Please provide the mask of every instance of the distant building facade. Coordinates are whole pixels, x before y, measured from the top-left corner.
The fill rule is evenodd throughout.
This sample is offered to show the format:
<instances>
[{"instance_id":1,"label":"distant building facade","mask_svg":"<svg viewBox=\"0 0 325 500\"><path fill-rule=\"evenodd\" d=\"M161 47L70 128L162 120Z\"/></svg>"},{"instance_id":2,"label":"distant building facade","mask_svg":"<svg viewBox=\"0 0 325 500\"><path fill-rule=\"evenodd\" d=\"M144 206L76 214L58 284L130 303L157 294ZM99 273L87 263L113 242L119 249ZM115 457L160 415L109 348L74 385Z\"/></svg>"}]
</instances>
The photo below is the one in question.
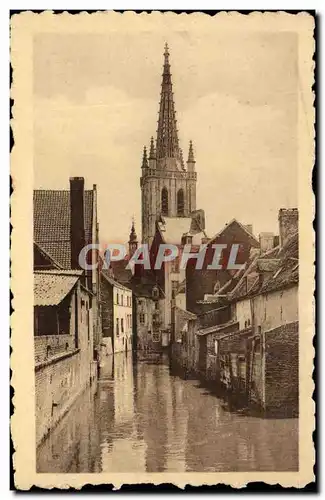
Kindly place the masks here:
<instances>
[{"instance_id":1,"label":"distant building facade","mask_svg":"<svg viewBox=\"0 0 325 500\"><path fill-rule=\"evenodd\" d=\"M101 288L102 311L103 331L102 345L104 346L104 354L110 354L122 352L127 352L132 350L133 321L132 302L132 290L121 284L102 271L101 276L102 281Z\"/></svg>"}]
</instances>

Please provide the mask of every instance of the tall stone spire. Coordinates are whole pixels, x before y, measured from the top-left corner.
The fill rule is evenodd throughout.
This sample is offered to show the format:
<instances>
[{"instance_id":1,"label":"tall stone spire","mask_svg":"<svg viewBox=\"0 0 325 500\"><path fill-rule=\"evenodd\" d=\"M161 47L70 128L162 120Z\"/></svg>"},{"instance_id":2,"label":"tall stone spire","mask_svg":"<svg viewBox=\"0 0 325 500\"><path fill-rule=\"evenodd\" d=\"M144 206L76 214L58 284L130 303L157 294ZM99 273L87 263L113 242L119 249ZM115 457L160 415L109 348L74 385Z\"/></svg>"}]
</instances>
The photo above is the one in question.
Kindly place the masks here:
<instances>
[{"instance_id":1,"label":"tall stone spire","mask_svg":"<svg viewBox=\"0 0 325 500\"><path fill-rule=\"evenodd\" d=\"M169 52L167 42L165 45L164 58L164 62L162 78L161 95L159 113L157 135L157 159L166 158L179 158L179 144L177 130L177 125L176 116L173 97L171 76L169 58Z\"/></svg>"}]
</instances>

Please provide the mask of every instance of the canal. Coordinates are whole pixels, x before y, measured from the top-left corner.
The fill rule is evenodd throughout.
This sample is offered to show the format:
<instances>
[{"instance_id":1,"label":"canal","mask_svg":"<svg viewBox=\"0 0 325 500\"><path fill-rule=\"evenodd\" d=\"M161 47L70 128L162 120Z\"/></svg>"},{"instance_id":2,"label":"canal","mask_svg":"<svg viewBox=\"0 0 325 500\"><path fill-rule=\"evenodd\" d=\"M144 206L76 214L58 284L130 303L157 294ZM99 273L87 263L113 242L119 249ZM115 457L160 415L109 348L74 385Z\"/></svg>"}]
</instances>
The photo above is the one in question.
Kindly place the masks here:
<instances>
[{"instance_id":1,"label":"canal","mask_svg":"<svg viewBox=\"0 0 325 500\"><path fill-rule=\"evenodd\" d=\"M62 473L85 472L178 472L194 471L198 472L249 471L298 471L298 419L263 419L230 411L225 402L210 393L195 380L186 380L170 375L167 359L158 364L146 362L132 363L131 355L117 354L114 360L109 356L97 384L85 392L37 450L37 472L58 472Z\"/></svg>"}]
</instances>

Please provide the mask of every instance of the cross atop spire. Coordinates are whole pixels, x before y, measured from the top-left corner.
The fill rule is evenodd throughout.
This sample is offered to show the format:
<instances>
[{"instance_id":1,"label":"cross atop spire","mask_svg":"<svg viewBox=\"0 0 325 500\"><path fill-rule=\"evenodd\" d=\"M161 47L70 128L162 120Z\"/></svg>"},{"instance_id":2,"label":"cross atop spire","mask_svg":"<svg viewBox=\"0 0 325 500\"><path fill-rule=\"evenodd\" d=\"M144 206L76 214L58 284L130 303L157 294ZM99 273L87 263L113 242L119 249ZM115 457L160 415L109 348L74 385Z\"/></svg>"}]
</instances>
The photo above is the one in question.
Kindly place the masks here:
<instances>
[{"instance_id":1,"label":"cross atop spire","mask_svg":"<svg viewBox=\"0 0 325 500\"><path fill-rule=\"evenodd\" d=\"M179 158L179 143L178 139L176 115L173 97L172 85L169 58L169 50L168 45L166 42L164 52L164 64L163 68L161 92L160 104L158 121L157 140L157 159L166 158Z\"/></svg>"}]
</instances>

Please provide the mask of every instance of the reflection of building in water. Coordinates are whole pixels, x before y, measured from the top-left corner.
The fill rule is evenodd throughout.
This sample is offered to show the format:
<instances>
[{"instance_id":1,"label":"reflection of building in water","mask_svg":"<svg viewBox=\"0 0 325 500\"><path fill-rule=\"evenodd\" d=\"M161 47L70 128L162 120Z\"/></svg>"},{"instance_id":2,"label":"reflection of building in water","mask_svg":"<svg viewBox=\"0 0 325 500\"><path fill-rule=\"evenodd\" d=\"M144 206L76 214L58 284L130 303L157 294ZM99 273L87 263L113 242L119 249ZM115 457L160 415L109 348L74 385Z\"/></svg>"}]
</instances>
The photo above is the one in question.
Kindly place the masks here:
<instances>
[{"instance_id":1,"label":"reflection of building in water","mask_svg":"<svg viewBox=\"0 0 325 500\"><path fill-rule=\"evenodd\" d=\"M146 472L160 472L165 470L174 471L185 471L185 450L187 419L187 413L182 403L182 387L183 381L170 377L167 366L144 364L138 364L136 384L136 405L138 416L138 429L139 435L143 434L143 438L147 445L146 458Z\"/></svg>"},{"instance_id":2,"label":"reflection of building in water","mask_svg":"<svg viewBox=\"0 0 325 500\"><path fill-rule=\"evenodd\" d=\"M102 411L101 413L104 424L101 428L101 464L103 472L122 472L143 471L145 468L145 444L137 439L135 420L133 374L132 358L130 355L126 356L122 353L114 356L114 361L112 365L114 382L110 386L110 391L103 385L101 391L103 398L112 398L112 403L106 405L113 410L110 415L106 414L107 420L103 420L105 416ZM106 374L106 366L104 371Z\"/></svg>"},{"instance_id":3,"label":"reflection of building in water","mask_svg":"<svg viewBox=\"0 0 325 500\"><path fill-rule=\"evenodd\" d=\"M186 472L185 449L187 434L188 409L184 405L184 382L180 379L176 377L171 377L166 373L167 399L168 425L168 431L167 447L168 451L167 466L167 470L173 472Z\"/></svg>"},{"instance_id":4,"label":"reflection of building in water","mask_svg":"<svg viewBox=\"0 0 325 500\"><path fill-rule=\"evenodd\" d=\"M100 465L97 452L100 440L96 416L96 396L94 395L95 387L93 386L81 396L78 399L66 416L61 420L57 426L37 449L37 472L55 472L59 473L70 472L100 472Z\"/></svg>"},{"instance_id":5,"label":"reflection of building in water","mask_svg":"<svg viewBox=\"0 0 325 500\"><path fill-rule=\"evenodd\" d=\"M164 374L161 365L152 365L144 363L140 363L137 372L137 380L136 384L137 392L137 396L136 400L138 417L137 420L139 437L143 437L146 445L146 458L145 471L150 472L160 472L166 469L167 417L166 393L168 392L168 387L166 379L162 374Z\"/></svg>"},{"instance_id":6,"label":"reflection of building in water","mask_svg":"<svg viewBox=\"0 0 325 500\"><path fill-rule=\"evenodd\" d=\"M261 419L238 413L231 413L221 400L199 387L197 381L183 380L169 374L168 366L161 364L138 363L136 367L132 366L131 356L121 355L115 356L114 364L107 358L109 365L105 366L103 378L99 379L96 393L88 391L81 397L39 448L37 455L37 472L75 473L82 472L173 472L192 471L196 472L243 471L298 471L298 419Z\"/></svg>"},{"instance_id":7,"label":"reflection of building in water","mask_svg":"<svg viewBox=\"0 0 325 500\"><path fill-rule=\"evenodd\" d=\"M298 464L297 460L298 456L298 423L294 427L292 419L262 419L230 412L222 407L222 402L213 396L203 393L198 397L198 389L188 384L184 389L185 395L184 402L188 410L188 429L186 449L186 466L188 471L276 471L281 471L297 470ZM282 451L281 450L287 450L287 455Z\"/></svg>"},{"instance_id":8,"label":"reflection of building in water","mask_svg":"<svg viewBox=\"0 0 325 500\"><path fill-rule=\"evenodd\" d=\"M115 355L114 366L114 391L115 413L115 417L114 421L116 426L120 425L133 424L135 414L134 403L133 378L132 361L131 356L126 356L122 353Z\"/></svg>"}]
</instances>

